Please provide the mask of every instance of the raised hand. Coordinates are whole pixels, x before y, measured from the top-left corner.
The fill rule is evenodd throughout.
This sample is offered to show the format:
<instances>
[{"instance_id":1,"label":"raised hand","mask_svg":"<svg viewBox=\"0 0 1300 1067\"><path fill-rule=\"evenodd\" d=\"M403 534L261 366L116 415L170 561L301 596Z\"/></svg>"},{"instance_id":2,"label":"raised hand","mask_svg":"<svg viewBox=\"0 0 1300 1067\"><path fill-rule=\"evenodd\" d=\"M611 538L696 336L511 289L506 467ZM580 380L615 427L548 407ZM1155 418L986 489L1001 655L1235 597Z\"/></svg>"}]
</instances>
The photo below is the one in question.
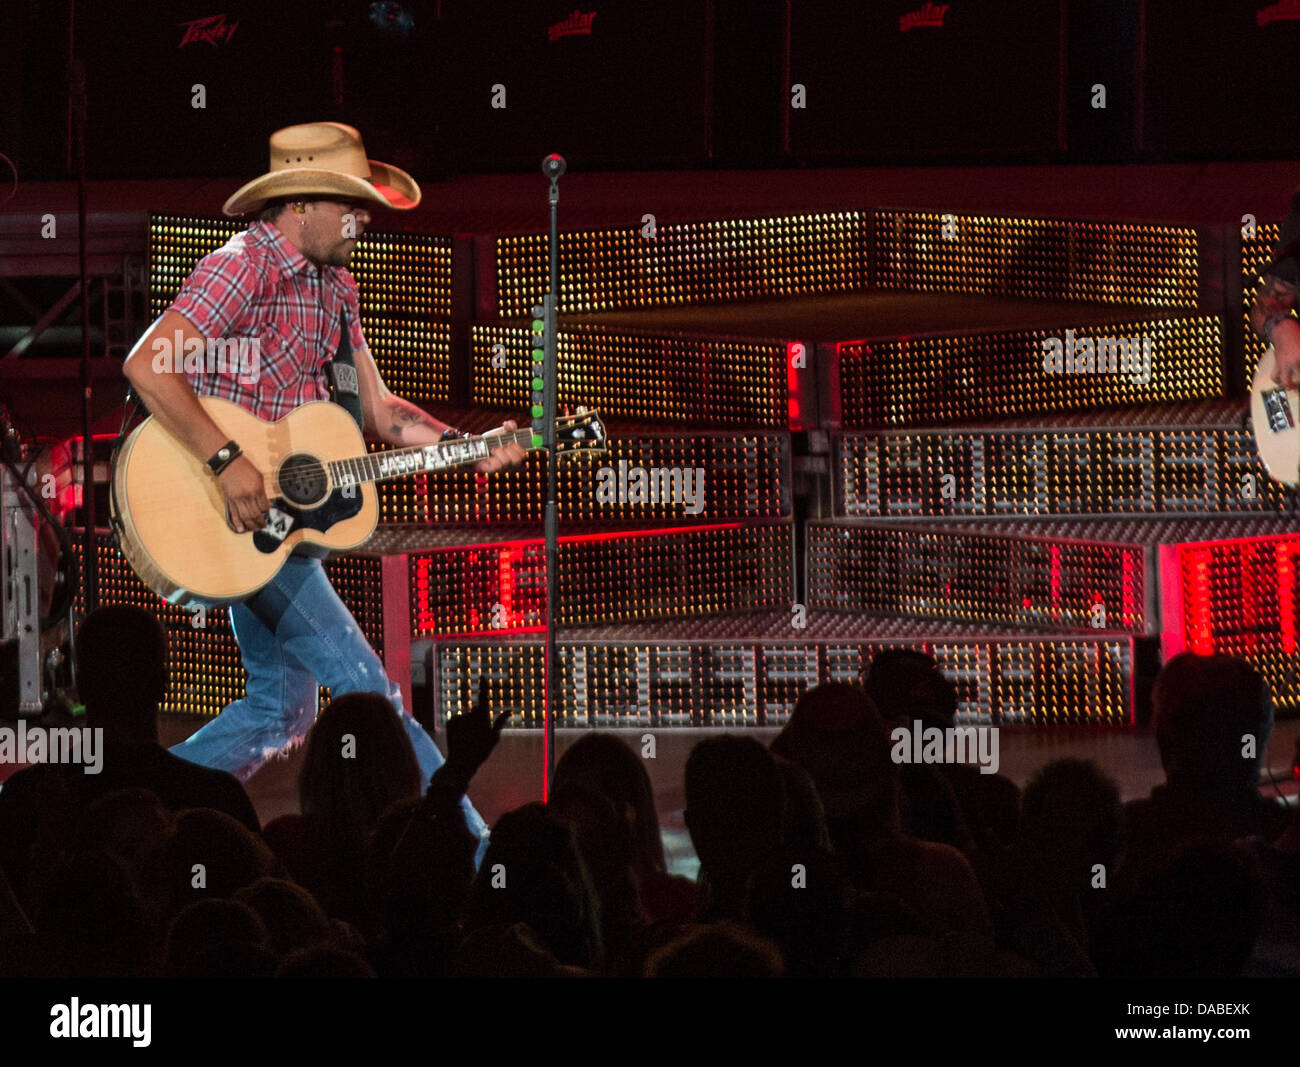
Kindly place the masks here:
<instances>
[{"instance_id":1,"label":"raised hand","mask_svg":"<svg viewBox=\"0 0 1300 1067\"><path fill-rule=\"evenodd\" d=\"M447 763L465 777L466 783L487 759L494 748L511 714L510 710L503 711L493 723L490 717L486 675L480 674L477 700L468 712L448 718L446 725L448 756Z\"/></svg>"}]
</instances>

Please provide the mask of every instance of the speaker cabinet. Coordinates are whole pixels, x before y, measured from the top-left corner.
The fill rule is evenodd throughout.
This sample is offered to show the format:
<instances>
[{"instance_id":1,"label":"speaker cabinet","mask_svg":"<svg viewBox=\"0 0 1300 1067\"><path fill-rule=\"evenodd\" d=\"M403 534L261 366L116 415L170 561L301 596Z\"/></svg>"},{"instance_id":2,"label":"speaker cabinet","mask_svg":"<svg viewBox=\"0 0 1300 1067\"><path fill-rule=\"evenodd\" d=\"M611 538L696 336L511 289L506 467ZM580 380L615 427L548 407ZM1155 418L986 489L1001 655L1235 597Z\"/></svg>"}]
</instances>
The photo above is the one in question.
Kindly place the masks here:
<instances>
[{"instance_id":1,"label":"speaker cabinet","mask_svg":"<svg viewBox=\"0 0 1300 1067\"><path fill-rule=\"evenodd\" d=\"M860 161L954 157L1020 157L1050 155L1063 147L1063 3L1028 4L999 0L970 4L937 4L927 0L904 0L858 5L829 5L809 0L790 0L789 148L794 158L810 161Z\"/></svg>"}]
</instances>

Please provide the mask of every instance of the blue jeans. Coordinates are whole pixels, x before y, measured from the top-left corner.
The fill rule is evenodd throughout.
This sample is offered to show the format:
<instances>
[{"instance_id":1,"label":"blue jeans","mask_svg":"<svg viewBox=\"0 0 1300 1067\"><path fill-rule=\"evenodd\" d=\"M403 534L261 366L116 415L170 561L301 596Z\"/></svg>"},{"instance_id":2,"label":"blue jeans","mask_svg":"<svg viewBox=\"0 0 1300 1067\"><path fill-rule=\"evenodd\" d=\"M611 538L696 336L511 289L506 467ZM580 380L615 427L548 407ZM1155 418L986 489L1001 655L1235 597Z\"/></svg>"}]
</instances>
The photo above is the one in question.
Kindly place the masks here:
<instances>
[{"instance_id":1,"label":"blue jeans","mask_svg":"<svg viewBox=\"0 0 1300 1067\"><path fill-rule=\"evenodd\" d=\"M301 741L314 721L318 705L318 684L329 687L332 698L354 691L376 692L387 696L396 708L412 744L425 786L444 758L431 738L403 708L401 688L388 679L382 664L329 581L319 559L291 554L277 576L252 598L230 605L229 615L247 674L245 697L231 703L216 717L170 751L195 764L228 771L244 782L269 759ZM466 796L461 803L469 830L480 842L476 864L487 846L488 827Z\"/></svg>"}]
</instances>

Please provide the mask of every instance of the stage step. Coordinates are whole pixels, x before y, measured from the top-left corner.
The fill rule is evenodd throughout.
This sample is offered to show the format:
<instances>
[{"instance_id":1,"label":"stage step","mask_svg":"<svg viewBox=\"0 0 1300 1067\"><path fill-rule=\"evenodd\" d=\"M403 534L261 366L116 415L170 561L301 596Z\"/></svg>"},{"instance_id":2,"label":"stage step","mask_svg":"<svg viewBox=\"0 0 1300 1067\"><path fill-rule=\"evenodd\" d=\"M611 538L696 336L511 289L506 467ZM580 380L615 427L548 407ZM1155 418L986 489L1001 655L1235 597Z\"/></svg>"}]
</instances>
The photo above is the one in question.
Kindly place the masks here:
<instances>
[{"instance_id":1,"label":"stage step","mask_svg":"<svg viewBox=\"0 0 1300 1067\"><path fill-rule=\"evenodd\" d=\"M849 518L907 520L1097 516L1111 517L1287 514L1293 505L1291 493L1270 478L1259 460L1251 433L1243 427L1245 402L1217 399L1174 405L1148 405L1127 410L1006 420L974 426L842 433L835 438L835 513Z\"/></svg>"},{"instance_id":2,"label":"stage step","mask_svg":"<svg viewBox=\"0 0 1300 1067\"><path fill-rule=\"evenodd\" d=\"M1290 519L1170 519L949 522L922 525L837 521L808 523L807 535L808 604L811 609L994 623L1065 632L1095 630L1150 635L1161 633L1161 618L1182 609L1161 596L1159 549L1187 542L1278 536L1296 528Z\"/></svg>"},{"instance_id":3,"label":"stage step","mask_svg":"<svg viewBox=\"0 0 1300 1067\"><path fill-rule=\"evenodd\" d=\"M561 672L557 725L588 727L720 727L779 726L786 721L800 692L826 681L857 682L878 650L910 647L933 655L958 688L960 724L1127 726L1133 719L1134 643L1128 635L1043 636L1009 628L880 620L787 611L728 618L564 631L557 641ZM463 694L476 692L478 675L486 672L492 713L512 709L512 728L542 727L544 647L541 638L437 641L431 649L437 719L464 711Z\"/></svg>"}]
</instances>

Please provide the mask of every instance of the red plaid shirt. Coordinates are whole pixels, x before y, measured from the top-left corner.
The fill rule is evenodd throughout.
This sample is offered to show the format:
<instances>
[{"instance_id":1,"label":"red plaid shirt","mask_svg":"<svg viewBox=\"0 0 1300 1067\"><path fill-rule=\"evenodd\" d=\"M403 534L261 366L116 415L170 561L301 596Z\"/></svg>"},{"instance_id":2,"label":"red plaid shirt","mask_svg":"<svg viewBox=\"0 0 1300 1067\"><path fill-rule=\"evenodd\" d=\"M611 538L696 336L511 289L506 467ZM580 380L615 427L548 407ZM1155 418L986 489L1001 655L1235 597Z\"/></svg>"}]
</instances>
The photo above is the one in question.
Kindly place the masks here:
<instances>
[{"instance_id":1,"label":"red plaid shirt","mask_svg":"<svg viewBox=\"0 0 1300 1067\"><path fill-rule=\"evenodd\" d=\"M271 223L259 221L198 262L169 309L184 315L205 338L257 340L257 362L246 361L239 367L213 365L185 372L197 396L211 395L229 399L264 420L277 420L306 402L330 399L324 368L337 353L342 312L347 310L353 351L364 347L356 283L347 268L311 264Z\"/></svg>"}]
</instances>

